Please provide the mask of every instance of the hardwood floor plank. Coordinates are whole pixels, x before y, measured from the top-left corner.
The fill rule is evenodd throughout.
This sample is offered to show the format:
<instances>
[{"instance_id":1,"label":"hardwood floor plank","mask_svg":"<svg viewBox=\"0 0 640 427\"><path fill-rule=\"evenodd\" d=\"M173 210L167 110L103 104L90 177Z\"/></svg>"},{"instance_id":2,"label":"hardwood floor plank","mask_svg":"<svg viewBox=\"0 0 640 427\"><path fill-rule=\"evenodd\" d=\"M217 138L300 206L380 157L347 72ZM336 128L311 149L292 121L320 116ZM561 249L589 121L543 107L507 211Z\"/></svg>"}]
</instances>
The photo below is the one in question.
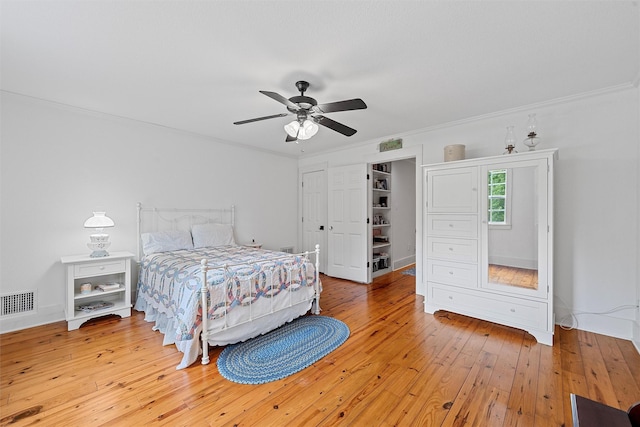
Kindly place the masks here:
<instances>
[{"instance_id":1,"label":"hardwood floor plank","mask_svg":"<svg viewBox=\"0 0 640 427\"><path fill-rule=\"evenodd\" d=\"M589 393L586 397L606 404L610 406L618 407L618 403L612 382L603 359L601 351L594 334L590 333L586 335L587 340L579 340L581 355L584 361L585 369L584 375L587 382Z\"/></svg>"},{"instance_id":2,"label":"hardwood floor plank","mask_svg":"<svg viewBox=\"0 0 640 427\"><path fill-rule=\"evenodd\" d=\"M564 425L563 391L562 380L561 355L561 350L558 345L552 347L546 346L540 346L540 358L538 387L537 396L542 396L536 400L536 404L534 421L535 425L548 426L560 426Z\"/></svg>"},{"instance_id":3,"label":"hardwood floor plank","mask_svg":"<svg viewBox=\"0 0 640 427\"><path fill-rule=\"evenodd\" d=\"M640 388L631 370L627 364L622 353L616 343L616 339L601 335L596 335L596 340L599 346L603 361L612 384L616 384L614 391L617 401L617 407L626 411L631 405L640 399Z\"/></svg>"},{"instance_id":4,"label":"hardwood floor plank","mask_svg":"<svg viewBox=\"0 0 640 427\"><path fill-rule=\"evenodd\" d=\"M532 337L527 336L523 341L517 365L516 372L509 397L509 401L507 411L506 425L533 425L533 421L535 417L535 411L536 401L530 398L531 393L538 390L538 379L540 375L548 375L548 373L540 372L539 368L540 350L541 345L536 342Z\"/></svg>"},{"instance_id":5,"label":"hardwood floor plank","mask_svg":"<svg viewBox=\"0 0 640 427\"><path fill-rule=\"evenodd\" d=\"M616 339L615 341L624 359L624 362L629 369L631 373L632 378L634 378L636 384L640 389L640 355L631 341L626 340L622 340Z\"/></svg>"},{"instance_id":6,"label":"hardwood floor plank","mask_svg":"<svg viewBox=\"0 0 640 427\"><path fill-rule=\"evenodd\" d=\"M498 358L494 353L481 352L461 388L458 396L453 404L442 425L446 426L467 425L502 425L507 407L506 392L502 392L497 389L487 386ZM500 399L503 395L505 398Z\"/></svg>"},{"instance_id":7,"label":"hardwood floor plank","mask_svg":"<svg viewBox=\"0 0 640 427\"><path fill-rule=\"evenodd\" d=\"M352 332L346 343L308 368L282 380L259 385L240 385L220 377L215 361L223 348L210 347L211 364L204 366L198 362L184 370L174 370L182 355L172 346L162 346L162 334L153 331L142 313L135 312L129 319L109 318L93 320L76 331L67 331L65 321L0 335L0 426L67 425L251 426L255 425L300 426L414 426L468 425L509 427L513 425L568 426L572 424L569 393L576 393L620 408L640 398L640 356L631 342L581 331L556 329L555 347L541 346L523 331L443 311L433 315L424 313L422 297L415 295L415 278L398 272L378 278L371 284L361 284L323 276L322 315L338 318L347 324Z\"/></svg>"}]
</instances>

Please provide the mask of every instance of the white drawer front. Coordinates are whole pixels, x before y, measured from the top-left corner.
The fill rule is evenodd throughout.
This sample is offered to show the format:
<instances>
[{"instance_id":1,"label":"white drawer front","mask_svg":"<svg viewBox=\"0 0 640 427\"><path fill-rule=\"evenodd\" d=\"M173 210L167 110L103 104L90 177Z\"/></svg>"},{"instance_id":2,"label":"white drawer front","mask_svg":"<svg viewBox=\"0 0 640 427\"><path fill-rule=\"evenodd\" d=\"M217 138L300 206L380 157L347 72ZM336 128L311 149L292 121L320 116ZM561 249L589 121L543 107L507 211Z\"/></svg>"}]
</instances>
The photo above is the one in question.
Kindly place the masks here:
<instances>
[{"instance_id":1,"label":"white drawer front","mask_svg":"<svg viewBox=\"0 0 640 427\"><path fill-rule=\"evenodd\" d=\"M477 215L437 215L433 214L427 216L427 231L428 235L436 235L446 237L461 237L476 238L478 234L478 219Z\"/></svg>"},{"instance_id":2,"label":"white drawer front","mask_svg":"<svg viewBox=\"0 0 640 427\"><path fill-rule=\"evenodd\" d=\"M427 259L427 280L443 283L475 288L477 287L478 279L478 268L477 264L458 263L446 261Z\"/></svg>"},{"instance_id":3,"label":"white drawer front","mask_svg":"<svg viewBox=\"0 0 640 427\"><path fill-rule=\"evenodd\" d=\"M547 330L547 303L538 302L492 294L482 294L471 291L458 290L450 288L434 286L430 284L429 289L433 304L445 308L449 308L453 311L507 325L526 329L531 328L541 330Z\"/></svg>"},{"instance_id":4,"label":"white drawer front","mask_svg":"<svg viewBox=\"0 0 640 427\"><path fill-rule=\"evenodd\" d=\"M469 239L460 239L433 237L427 237L427 256L430 258L434 258L473 263L477 263L478 257L477 240Z\"/></svg>"},{"instance_id":5,"label":"white drawer front","mask_svg":"<svg viewBox=\"0 0 640 427\"><path fill-rule=\"evenodd\" d=\"M113 261L105 261L97 263L88 263L75 265L74 272L74 277L87 277L111 274L114 273L118 273L126 271L125 268L126 260L115 260Z\"/></svg>"}]
</instances>

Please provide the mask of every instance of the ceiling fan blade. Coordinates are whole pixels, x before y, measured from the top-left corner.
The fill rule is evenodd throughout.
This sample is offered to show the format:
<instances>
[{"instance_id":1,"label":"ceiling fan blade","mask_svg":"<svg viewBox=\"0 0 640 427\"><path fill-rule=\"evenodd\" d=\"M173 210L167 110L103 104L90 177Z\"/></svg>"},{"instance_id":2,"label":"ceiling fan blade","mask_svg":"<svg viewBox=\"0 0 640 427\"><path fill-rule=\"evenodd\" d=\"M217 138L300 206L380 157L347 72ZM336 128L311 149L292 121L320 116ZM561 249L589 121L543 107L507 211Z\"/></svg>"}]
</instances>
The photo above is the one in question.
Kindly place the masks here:
<instances>
[{"instance_id":1,"label":"ceiling fan blade","mask_svg":"<svg viewBox=\"0 0 640 427\"><path fill-rule=\"evenodd\" d=\"M346 136L351 136L357 132L356 130L345 125L328 118L321 115L313 116L313 117L318 124L322 125L342 134Z\"/></svg>"},{"instance_id":2,"label":"ceiling fan blade","mask_svg":"<svg viewBox=\"0 0 640 427\"><path fill-rule=\"evenodd\" d=\"M258 121L275 118L282 117L284 117L288 115L288 113L281 113L279 114L267 116L251 119L240 121L234 122L235 125L239 125L253 122Z\"/></svg>"},{"instance_id":3,"label":"ceiling fan blade","mask_svg":"<svg viewBox=\"0 0 640 427\"><path fill-rule=\"evenodd\" d=\"M322 104L318 105L315 109L316 109L321 113L327 113L343 111L365 109L368 107L362 99L356 98L358 99L354 99Z\"/></svg>"},{"instance_id":4,"label":"ceiling fan blade","mask_svg":"<svg viewBox=\"0 0 640 427\"><path fill-rule=\"evenodd\" d=\"M300 107L296 104L292 102L288 99L277 93L268 91L258 91L261 93L283 104L289 108L295 110L293 111L297 111Z\"/></svg>"}]
</instances>

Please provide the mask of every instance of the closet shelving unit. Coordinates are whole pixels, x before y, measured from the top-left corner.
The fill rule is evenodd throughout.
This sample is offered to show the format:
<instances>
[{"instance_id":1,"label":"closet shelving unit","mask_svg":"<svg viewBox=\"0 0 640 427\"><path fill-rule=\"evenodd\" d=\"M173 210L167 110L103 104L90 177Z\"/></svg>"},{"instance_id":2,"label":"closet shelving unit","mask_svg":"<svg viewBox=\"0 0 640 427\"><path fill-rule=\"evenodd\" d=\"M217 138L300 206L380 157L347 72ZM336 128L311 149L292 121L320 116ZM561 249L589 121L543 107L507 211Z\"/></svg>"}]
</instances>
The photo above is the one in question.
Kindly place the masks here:
<instances>
[{"instance_id":1,"label":"closet shelving unit","mask_svg":"<svg viewBox=\"0 0 640 427\"><path fill-rule=\"evenodd\" d=\"M372 278L392 271L391 251L392 247L391 237L392 233L391 202L391 162L371 164L372 206L371 231L372 237L371 251L372 255L371 268Z\"/></svg>"}]
</instances>

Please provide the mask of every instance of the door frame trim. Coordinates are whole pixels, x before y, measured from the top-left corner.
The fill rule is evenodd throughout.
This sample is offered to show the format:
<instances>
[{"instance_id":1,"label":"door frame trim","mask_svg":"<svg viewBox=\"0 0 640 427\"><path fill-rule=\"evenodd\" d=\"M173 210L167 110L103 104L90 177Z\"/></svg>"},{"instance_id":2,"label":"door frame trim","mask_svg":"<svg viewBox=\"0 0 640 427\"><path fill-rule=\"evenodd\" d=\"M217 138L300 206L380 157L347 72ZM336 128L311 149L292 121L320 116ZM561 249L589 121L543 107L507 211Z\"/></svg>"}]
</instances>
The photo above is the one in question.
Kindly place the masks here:
<instances>
[{"instance_id":1,"label":"door frame trim","mask_svg":"<svg viewBox=\"0 0 640 427\"><path fill-rule=\"evenodd\" d=\"M328 195L327 179L328 167L328 162L322 162L316 164L304 166L298 168L298 179L297 190L298 196L297 229L297 243L299 248L303 249L303 226L302 222L303 206L303 193L302 189L303 175L312 172L323 172L325 178L323 183L324 191L324 210L325 208L324 216L328 221L328 208L326 203ZM328 240L327 231L328 228L326 224L322 241L324 247L320 246L320 270L325 273L327 269L327 259L328 250L327 245Z\"/></svg>"},{"instance_id":2,"label":"door frame trim","mask_svg":"<svg viewBox=\"0 0 640 427\"><path fill-rule=\"evenodd\" d=\"M423 157L423 144L417 144L399 149L385 152L379 152L365 156L364 161L368 164L372 163L389 162L411 158L415 158L416 162L416 172L415 176L416 182L416 204L415 208L416 222L416 290L417 295L425 296L426 292L426 283L423 283L423 247L422 243L423 237L423 210L424 206L423 193L422 167Z\"/></svg>"}]
</instances>

